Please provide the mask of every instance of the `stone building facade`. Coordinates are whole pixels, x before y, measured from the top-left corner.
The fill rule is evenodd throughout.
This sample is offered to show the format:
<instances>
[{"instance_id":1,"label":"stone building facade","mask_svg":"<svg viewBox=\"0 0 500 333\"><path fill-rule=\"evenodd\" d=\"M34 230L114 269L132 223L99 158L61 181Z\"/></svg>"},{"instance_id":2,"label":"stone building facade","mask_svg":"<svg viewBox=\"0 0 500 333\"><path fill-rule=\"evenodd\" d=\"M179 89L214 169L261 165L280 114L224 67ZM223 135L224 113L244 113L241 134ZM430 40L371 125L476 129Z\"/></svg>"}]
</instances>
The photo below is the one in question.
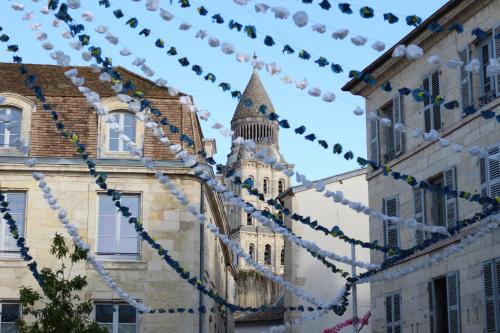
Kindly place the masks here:
<instances>
[{"instance_id":1,"label":"stone building facade","mask_svg":"<svg viewBox=\"0 0 500 333\"><path fill-rule=\"evenodd\" d=\"M451 0L397 44L415 44L424 49L424 56L415 60L391 57L393 49L388 51L363 71L369 73L380 83L390 81L394 89L389 93L380 89L380 84L369 86L357 80L350 81L343 89L366 98L366 109L392 121L387 127L373 117L367 116L367 141L370 159L387 164L394 171L410 175L442 188L446 187L497 198L500 194L500 164L499 160L500 136L498 120L482 118L481 111L494 111L498 116L500 109L500 76L486 74L492 59L500 59L500 0ZM393 280L371 284L372 332L500 332L499 286L500 276L500 232L494 231L487 236L458 254L424 269ZM370 169L367 176L369 187L369 203L371 208L383 210L389 215L415 219L425 224L452 227L459 221L485 209L479 203L411 187L404 182L384 176L382 170ZM370 240L405 249L419 244L430 235L370 217ZM438 242L389 269L396 271L427 260L432 255L441 253L464 237L474 233L492 218L466 228L452 237ZM400 87L419 88L429 91L431 96L443 96L447 101L456 100L461 104L458 109L450 110L426 97L418 104L412 96L398 96ZM468 65L473 58L479 66L479 72L469 72L464 65L451 66L450 60L459 60ZM414 135L416 127L434 135L436 131L443 140L424 139L422 135ZM485 149L486 153L480 156L471 156L466 150L474 146ZM383 253L372 251L371 263L380 263L384 261ZM447 29L456 22L462 23L464 34ZM437 22L444 30L439 33L431 32L428 26ZM400 122L406 126L405 134L395 130L394 124ZM466 146L462 153L456 153L454 143ZM433 56L429 62L430 55L439 55L440 63ZM475 28L481 28L474 34L470 32Z\"/></svg>"},{"instance_id":2,"label":"stone building facade","mask_svg":"<svg viewBox=\"0 0 500 333\"><path fill-rule=\"evenodd\" d=\"M254 71L244 91L231 122L231 128L234 132L233 140L238 137L255 140L257 152L262 149L268 149L268 154L273 156L287 167L292 168L284 159L279 150L279 127L276 121L271 121L257 109L262 105L268 106L267 112L275 112L271 101L256 71ZM280 234L276 234L269 228L264 226L256 219L239 208L227 205L226 210L231 230L232 238L259 263L263 264L270 270L276 274L282 275L284 270L284 243L283 238ZM241 146L233 143L227 161L226 170L232 170L244 180L249 178L253 179L255 187L264 194L266 199L275 198L289 186L290 182L289 178L281 172L258 160L252 152L247 151ZM235 264L238 269L238 303L245 306L256 306L264 304L272 304L277 301L281 293L280 288L273 282L261 276L242 259L235 257ZM245 200L260 210L270 210L267 204L248 194L246 190L230 184L226 184ZM245 105L248 100L252 100L252 106Z\"/></svg>"},{"instance_id":3,"label":"stone building facade","mask_svg":"<svg viewBox=\"0 0 500 333\"><path fill-rule=\"evenodd\" d=\"M31 254L40 266L56 267L57 259L49 253L49 246L55 232L67 236L56 215L49 207L31 174L34 170L25 165L29 158L37 157L38 163L35 170L43 172L61 206L68 211L68 218L76 225L81 236L89 243L116 283L127 292L150 306L166 308L214 306L214 302L178 276L145 242L140 242L135 230L128 228L88 172L69 141L61 138L50 118L23 83L24 79L15 64L0 64L0 95L6 99L0 107L0 114L10 113L12 121L8 128L0 121L0 189L11 203L22 234L26 239ZM237 276L231 253L226 246L194 219L185 206L180 205L176 198L164 189L154 176L138 159L131 157L116 141L80 93L64 76L64 68L46 65L26 65L30 73L35 74L48 100L60 114L69 129L76 131L97 165L97 171L108 173L108 185L124 193L123 199L139 217L145 228L192 274L200 277L205 283L231 302L235 302L235 280ZM72 267L72 274L86 275L89 284L83 291L83 298L95 302L95 320L117 332L119 324L128 326L127 332L233 332L233 319L231 314L220 310L214 312L187 314L138 314L107 287L89 264L80 264ZM200 206L207 216L207 222L214 223L227 235L230 231L221 198L194 175L192 170L186 167L127 110L127 105L117 100L114 93L89 68L81 67L78 73L86 78L85 85L99 93L106 108L117 117L147 156L155 160L156 164L187 196L190 202ZM202 149L215 151L214 141L204 139L197 117L179 102L179 96L172 97L163 89L146 79L120 68L123 78L134 82L179 131L178 135L168 135L170 140L180 144L193 154ZM39 288L11 240L4 221L0 219L0 307L2 326L7 325L8 314L18 311L19 287L24 286ZM11 146L17 135L21 135L29 146L29 153L24 157ZM185 147L178 137L184 132L194 139L194 148ZM124 308L132 311L125 320L118 315Z\"/></svg>"},{"instance_id":4,"label":"stone building facade","mask_svg":"<svg viewBox=\"0 0 500 333\"><path fill-rule=\"evenodd\" d=\"M291 212L305 217L310 216L312 221L316 221L321 225L330 230L336 225L347 235L363 241L369 241L369 224L368 217L338 203L334 203L331 199L316 191L316 186L319 182L323 183L328 191L342 191L345 197L368 206L368 195L366 177L366 169L358 169L313 182L313 188L307 188L303 185L291 187L281 195L280 199ZM346 279L338 274L334 274L306 251L289 240L285 240L285 279L306 290L312 295L327 302L331 301L346 283ZM295 234L304 239L315 243L321 248L335 253L342 256L352 257L352 249L351 245L337 238L321 233L293 220L286 218L287 225ZM349 306L341 318L333 313L326 314L312 321L304 321L287 328L286 333L317 332L354 317L352 297ZM362 285L357 287L356 293L357 305L357 313L360 318L370 309L370 290L369 285ZM303 300L285 290L284 305L288 307L296 307L306 304ZM370 262L370 254L369 250L357 246L355 250L355 259L364 262ZM285 322L292 323L301 318L303 313L285 312ZM336 266L351 274L352 267L343 263L333 262ZM362 331L370 332L370 325L366 325ZM357 273L364 271L358 268Z\"/></svg>"}]
</instances>

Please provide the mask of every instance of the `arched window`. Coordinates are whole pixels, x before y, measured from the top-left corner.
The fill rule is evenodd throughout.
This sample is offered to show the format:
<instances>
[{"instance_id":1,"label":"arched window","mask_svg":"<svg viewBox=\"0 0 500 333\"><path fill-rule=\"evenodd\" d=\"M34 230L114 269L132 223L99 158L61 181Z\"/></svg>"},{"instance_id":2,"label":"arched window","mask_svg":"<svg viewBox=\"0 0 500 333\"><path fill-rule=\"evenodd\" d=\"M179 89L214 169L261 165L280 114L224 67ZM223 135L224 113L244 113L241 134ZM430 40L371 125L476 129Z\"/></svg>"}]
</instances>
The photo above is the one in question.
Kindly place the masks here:
<instances>
[{"instance_id":1,"label":"arched window","mask_svg":"<svg viewBox=\"0 0 500 333\"><path fill-rule=\"evenodd\" d=\"M264 194L268 194L269 192L269 182L268 178L264 178L263 181L263 192Z\"/></svg>"},{"instance_id":2,"label":"arched window","mask_svg":"<svg viewBox=\"0 0 500 333\"><path fill-rule=\"evenodd\" d=\"M249 246L249 255L253 261L254 259L255 261L255 246L252 242Z\"/></svg>"},{"instance_id":3,"label":"arched window","mask_svg":"<svg viewBox=\"0 0 500 333\"><path fill-rule=\"evenodd\" d=\"M280 179L278 182L278 191L280 194L284 192L284 180Z\"/></svg>"},{"instance_id":4,"label":"arched window","mask_svg":"<svg viewBox=\"0 0 500 333\"><path fill-rule=\"evenodd\" d=\"M21 134L22 112L20 109L14 107L6 106L4 107L0 106L0 147L15 147L16 140L20 139Z\"/></svg>"},{"instance_id":5,"label":"arched window","mask_svg":"<svg viewBox=\"0 0 500 333\"><path fill-rule=\"evenodd\" d=\"M283 212L279 211L278 214L278 219L283 222Z\"/></svg>"},{"instance_id":6,"label":"arched window","mask_svg":"<svg viewBox=\"0 0 500 333\"><path fill-rule=\"evenodd\" d=\"M124 134L134 142L136 141L136 120L134 115L129 112L120 111L111 113L115 117L115 122L119 124L119 130L123 131L123 135ZM108 146L109 152L126 152L131 150L119 137L119 133L109 127L109 137Z\"/></svg>"},{"instance_id":7,"label":"arched window","mask_svg":"<svg viewBox=\"0 0 500 333\"><path fill-rule=\"evenodd\" d=\"M252 217L250 213L247 213L247 217L246 222L247 220L247 225L251 225L249 226L253 225Z\"/></svg>"},{"instance_id":8,"label":"arched window","mask_svg":"<svg viewBox=\"0 0 500 333\"><path fill-rule=\"evenodd\" d=\"M285 248L283 247L281 251L281 259L280 261L281 265L284 265L285 261Z\"/></svg>"},{"instance_id":9,"label":"arched window","mask_svg":"<svg viewBox=\"0 0 500 333\"><path fill-rule=\"evenodd\" d=\"M267 244L265 245L264 260L264 264L267 265L271 265L271 245Z\"/></svg>"}]
</instances>

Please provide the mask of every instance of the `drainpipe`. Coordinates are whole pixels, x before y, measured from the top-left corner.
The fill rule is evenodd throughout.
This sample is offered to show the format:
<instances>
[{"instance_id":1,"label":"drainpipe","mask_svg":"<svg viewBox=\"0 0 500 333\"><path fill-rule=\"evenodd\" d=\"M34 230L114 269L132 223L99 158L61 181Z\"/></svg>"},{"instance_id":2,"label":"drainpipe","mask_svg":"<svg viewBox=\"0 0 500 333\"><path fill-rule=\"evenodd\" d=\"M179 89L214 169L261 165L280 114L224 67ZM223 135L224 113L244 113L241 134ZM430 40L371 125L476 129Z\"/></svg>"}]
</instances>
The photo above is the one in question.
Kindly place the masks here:
<instances>
[{"instance_id":1,"label":"drainpipe","mask_svg":"<svg viewBox=\"0 0 500 333\"><path fill-rule=\"evenodd\" d=\"M205 271L204 262L204 221L200 226L199 234L200 236L200 240L199 245L200 249L199 258L199 274L200 280L204 281L204 269ZM200 213L204 213L205 209L205 205L204 196L205 196L204 189L204 184L200 182ZM204 313L201 311L199 311L199 333L204 333ZM201 308L204 304L204 294L199 290L199 307Z\"/></svg>"}]
</instances>

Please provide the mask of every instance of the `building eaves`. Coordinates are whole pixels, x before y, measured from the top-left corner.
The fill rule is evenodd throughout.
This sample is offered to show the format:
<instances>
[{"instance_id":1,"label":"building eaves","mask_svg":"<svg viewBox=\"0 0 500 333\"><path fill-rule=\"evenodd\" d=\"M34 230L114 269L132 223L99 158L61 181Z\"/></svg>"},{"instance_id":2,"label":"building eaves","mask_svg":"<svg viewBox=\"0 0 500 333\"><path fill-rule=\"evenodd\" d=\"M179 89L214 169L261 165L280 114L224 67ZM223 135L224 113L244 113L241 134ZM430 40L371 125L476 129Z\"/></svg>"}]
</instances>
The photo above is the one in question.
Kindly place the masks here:
<instances>
[{"instance_id":1,"label":"building eaves","mask_svg":"<svg viewBox=\"0 0 500 333\"><path fill-rule=\"evenodd\" d=\"M438 20L461 3L467 0L450 0L444 5L429 17L421 24L405 36L391 48L369 65L362 71L365 73L370 73L372 72L389 60L392 59L392 54L394 50L397 45L405 45L409 44L419 36L423 32L427 31L429 24ZM342 91L351 91L357 85L363 82L358 78L351 80L342 87Z\"/></svg>"}]
</instances>

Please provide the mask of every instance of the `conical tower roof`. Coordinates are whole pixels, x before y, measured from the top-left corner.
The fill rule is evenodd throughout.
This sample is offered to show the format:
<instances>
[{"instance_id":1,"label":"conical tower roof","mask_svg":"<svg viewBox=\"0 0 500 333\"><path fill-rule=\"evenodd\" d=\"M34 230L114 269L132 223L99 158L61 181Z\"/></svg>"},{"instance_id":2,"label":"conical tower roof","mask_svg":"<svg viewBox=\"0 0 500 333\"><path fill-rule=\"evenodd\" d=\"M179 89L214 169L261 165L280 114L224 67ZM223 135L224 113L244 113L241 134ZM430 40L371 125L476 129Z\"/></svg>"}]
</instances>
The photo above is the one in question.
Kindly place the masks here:
<instances>
[{"instance_id":1,"label":"conical tower roof","mask_svg":"<svg viewBox=\"0 0 500 333\"><path fill-rule=\"evenodd\" d=\"M247 118L263 118L267 119L267 117L258 110L260 105L267 105L267 113L275 112L274 107L265 89L259 76L255 70L254 70L248 83L242 95L238 104L235 112L233 116L233 121L240 119ZM251 107L248 107L246 103L247 100L251 100L253 103Z\"/></svg>"}]
</instances>

